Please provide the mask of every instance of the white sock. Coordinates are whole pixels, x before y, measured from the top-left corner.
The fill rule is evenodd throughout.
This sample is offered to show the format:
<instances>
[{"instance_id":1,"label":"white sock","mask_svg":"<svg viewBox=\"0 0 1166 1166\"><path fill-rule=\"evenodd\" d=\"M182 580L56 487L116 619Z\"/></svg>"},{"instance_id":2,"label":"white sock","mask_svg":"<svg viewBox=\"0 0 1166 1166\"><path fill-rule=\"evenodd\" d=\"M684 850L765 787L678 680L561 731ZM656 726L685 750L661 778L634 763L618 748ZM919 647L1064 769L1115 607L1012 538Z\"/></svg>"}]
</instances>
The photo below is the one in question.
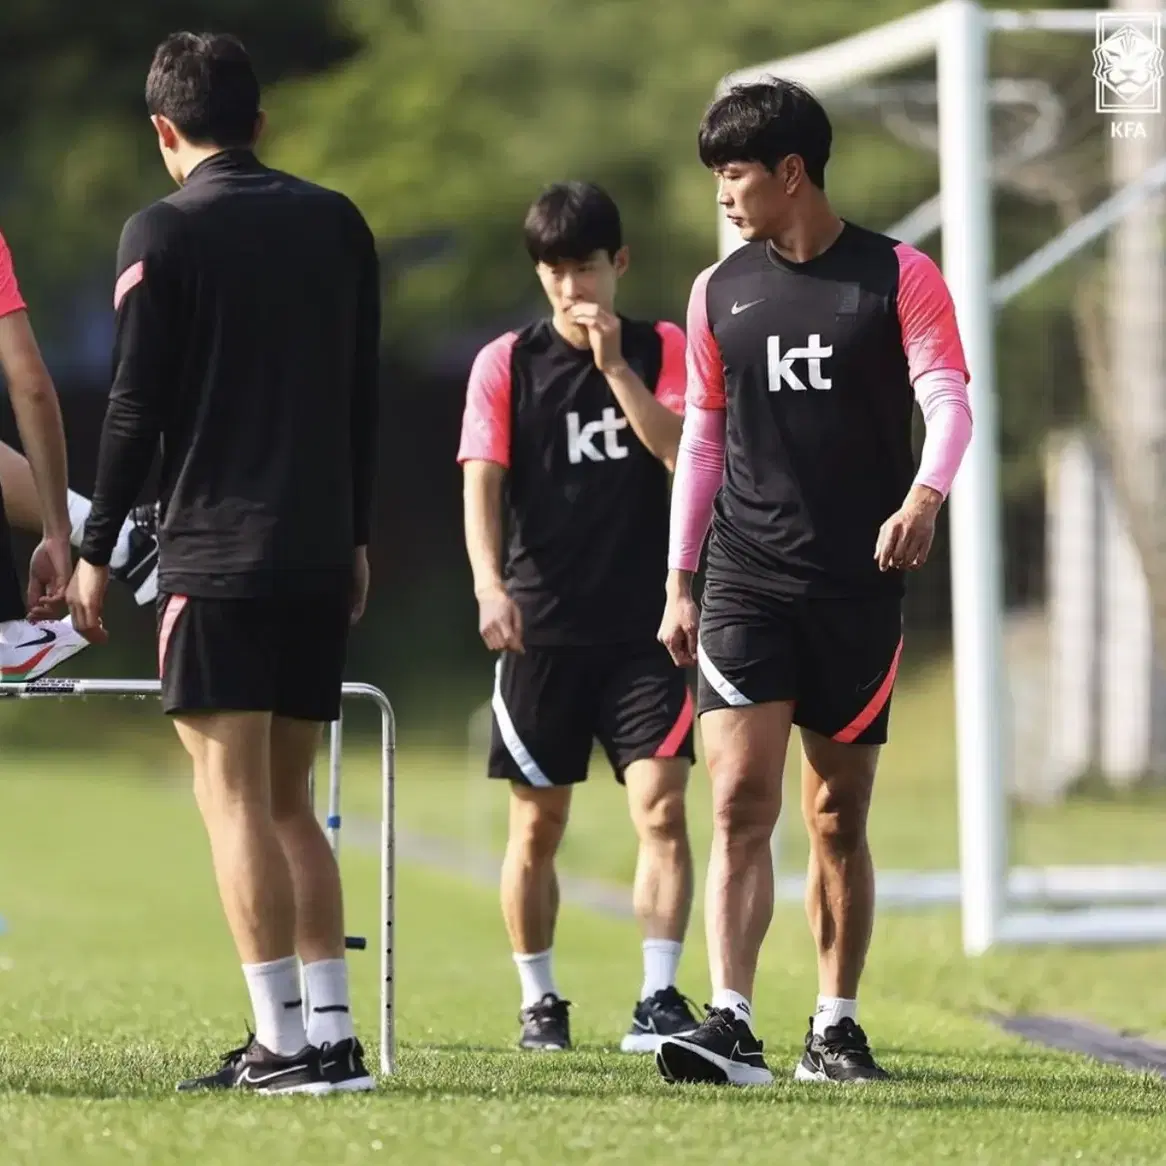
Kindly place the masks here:
<instances>
[{"instance_id":1,"label":"white sock","mask_svg":"<svg viewBox=\"0 0 1166 1166\"><path fill-rule=\"evenodd\" d=\"M738 993L727 989L719 989L714 992L711 1005L714 1010L729 1009L753 1031L751 1002Z\"/></svg>"},{"instance_id":2,"label":"white sock","mask_svg":"<svg viewBox=\"0 0 1166 1166\"><path fill-rule=\"evenodd\" d=\"M80 547L84 538L86 523L92 507L91 500L70 489L67 494L68 513L71 525L70 542L75 547ZM122 527L110 560L110 567L117 568L123 566L129 559L129 536L133 526L127 517Z\"/></svg>"},{"instance_id":3,"label":"white sock","mask_svg":"<svg viewBox=\"0 0 1166 1166\"><path fill-rule=\"evenodd\" d=\"M521 1008L528 1008L540 1002L545 995L559 996L553 980L551 960L551 949L542 952L530 954L513 953L513 958L519 974L522 996Z\"/></svg>"},{"instance_id":4,"label":"white sock","mask_svg":"<svg viewBox=\"0 0 1166 1166\"><path fill-rule=\"evenodd\" d=\"M678 967L682 951L682 943L664 939L645 939L643 943L644 976L640 999L647 1000L658 992L675 985Z\"/></svg>"},{"instance_id":5,"label":"white sock","mask_svg":"<svg viewBox=\"0 0 1166 1166\"><path fill-rule=\"evenodd\" d=\"M75 547L80 547L84 537L85 525L91 509L91 501L69 488L67 495L68 514L71 525L70 542Z\"/></svg>"},{"instance_id":6,"label":"white sock","mask_svg":"<svg viewBox=\"0 0 1166 1166\"><path fill-rule=\"evenodd\" d=\"M814 1034L822 1036L827 1028L838 1024L842 1019L847 1018L857 1021L857 1001L853 999L840 998L819 995L812 1024Z\"/></svg>"},{"instance_id":7,"label":"white sock","mask_svg":"<svg viewBox=\"0 0 1166 1166\"><path fill-rule=\"evenodd\" d=\"M310 1011L307 1030L308 1043L320 1048L325 1044L335 1045L342 1041L351 1039L355 1036L350 1008L347 967L345 959L318 960L304 966L304 977Z\"/></svg>"},{"instance_id":8,"label":"white sock","mask_svg":"<svg viewBox=\"0 0 1166 1166\"><path fill-rule=\"evenodd\" d=\"M282 1056L291 1056L305 1047L307 1040L303 1019L298 960L293 955L282 959L256 964L243 964L243 970L250 994L256 1026L255 1036L258 1042L275 1054Z\"/></svg>"}]
</instances>

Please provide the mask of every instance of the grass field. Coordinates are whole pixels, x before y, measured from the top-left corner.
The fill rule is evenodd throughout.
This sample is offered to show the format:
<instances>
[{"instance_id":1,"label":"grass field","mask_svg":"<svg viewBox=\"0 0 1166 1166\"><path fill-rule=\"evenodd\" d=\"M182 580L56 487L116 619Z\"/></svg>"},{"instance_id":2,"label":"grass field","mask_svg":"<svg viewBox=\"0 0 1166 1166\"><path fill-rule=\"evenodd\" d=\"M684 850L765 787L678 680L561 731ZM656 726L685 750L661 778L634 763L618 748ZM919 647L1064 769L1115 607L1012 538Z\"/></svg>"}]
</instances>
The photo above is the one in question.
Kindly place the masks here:
<instances>
[{"instance_id":1,"label":"grass field","mask_svg":"<svg viewBox=\"0 0 1166 1166\"><path fill-rule=\"evenodd\" d=\"M858 1091L831 1091L781 1080L770 1091L674 1090L660 1083L649 1061L616 1053L639 981L639 942L627 922L566 906L557 943L559 979L572 1001L578 1052L562 1057L533 1057L515 1052L515 983L492 889L404 863L398 876L400 1072L372 1096L330 1098L176 1097L175 1079L204 1068L242 1035L248 1004L218 908L203 833L164 732L93 760L72 749L62 727L61 748L0 756L0 1033L0 1164L303 1162L697 1164L741 1158L806 1162L1052 1164L1166 1163L1166 1089L1160 1081L1035 1048L1002 1034L983 1019L987 1010L1082 1016L1156 1037L1166 1036L1166 950L1008 951L970 962L959 951L957 918L948 911L882 915L863 992L863 1020L895 1082ZM901 701L899 724L916 747L889 749L875 832L876 860L895 868L953 861L955 821L950 783L951 726L929 684ZM489 844L497 840L498 797L468 779L459 749L410 747L407 734L400 761L400 825L412 831ZM792 1070L815 990L812 954L801 913L786 907L776 917L759 976L758 1018L775 1071ZM1139 804L1081 804L1042 813L1024 836L1034 855L1067 848L1110 858L1149 844L1166 817ZM581 792L566 866L580 874L624 881L633 849L617 791L605 778ZM374 859L348 845L344 862L351 928L375 936L378 886ZM353 956L357 1019L370 1045L376 1025L377 958L372 951ZM370 761L364 754L346 773L349 814L376 808ZM682 967L682 988L702 1003L708 991L701 942L694 938ZM699 777L691 801L698 849L707 835L707 790Z\"/></svg>"}]
</instances>

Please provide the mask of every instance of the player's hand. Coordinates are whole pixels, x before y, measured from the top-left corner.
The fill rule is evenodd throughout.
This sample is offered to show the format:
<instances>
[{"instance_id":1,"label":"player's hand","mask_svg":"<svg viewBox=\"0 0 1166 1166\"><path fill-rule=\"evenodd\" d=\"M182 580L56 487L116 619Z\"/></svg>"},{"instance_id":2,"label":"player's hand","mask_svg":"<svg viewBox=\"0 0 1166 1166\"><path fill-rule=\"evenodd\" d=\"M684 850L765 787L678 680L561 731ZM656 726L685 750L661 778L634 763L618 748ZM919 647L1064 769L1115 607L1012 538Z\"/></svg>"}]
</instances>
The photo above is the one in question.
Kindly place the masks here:
<instances>
[{"instance_id":1,"label":"player's hand","mask_svg":"<svg viewBox=\"0 0 1166 1166\"><path fill-rule=\"evenodd\" d=\"M502 586L479 594L479 630L485 645L493 651L511 651L524 654L522 620L520 610Z\"/></svg>"},{"instance_id":2,"label":"player's hand","mask_svg":"<svg viewBox=\"0 0 1166 1166\"><path fill-rule=\"evenodd\" d=\"M940 493L926 486L914 486L910 491L902 507L883 524L876 543L874 557L881 571L918 569L926 562L933 542L937 517L944 498Z\"/></svg>"},{"instance_id":3,"label":"player's hand","mask_svg":"<svg viewBox=\"0 0 1166 1166\"><path fill-rule=\"evenodd\" d=\"M658 641L665 646L674 662L678 667L689 667L696 663L699 625L699 609L688 586L674 585L671 580L668 587L665 609L657 637Z\"/></svg>"},{"instance_id":4,"label":"player's hand","mask_svg":"<svg viewBox=\"0 0 1166 1166\"><path fill-rule=\"evenodd\" d=\"M618 316L592 303L575 304L569 311L567 316L571 321L586 328L588 333L595 363L601 372L607 374L617 371L626 364L622 353L621 324Z\"/></svg>"},{"instance_id":5,"label":"player's hand","mask_svg":"<svg viewBox=\"0 0 1166 1166\"><path fill-rule=\"evenodd\" d=\"M370 570L367 553L367 547L356 547L354 558L353 592L350 619L351 626L357 624L362 617L366 609L370 582Z\"/></svg>"},{"instance_id":6,"label":"player's hand","mask_svg":"<svg viewBox=\"0 0 1166 1166\"><path fill-rule=\"evenodd\" d=\"M101 618L104 600L109 580L109 568L92 564L83 559L78 563L67 589L66 598L75 630L92 643L104 643L109 639Z\"/></svg>"},{"instance_id":7,"label":"player's hand","mask_svg":"<svg viewBox=\"0 0 1166 1166\"><path fill-rule=\"evenodd\" d=\"M43 539L34 551L30 562L27 593L27 606L30 621L58 618L64 614L66 592L73 569L71 549L68 538L51 536Z\"/></svg>"}]
</instances>

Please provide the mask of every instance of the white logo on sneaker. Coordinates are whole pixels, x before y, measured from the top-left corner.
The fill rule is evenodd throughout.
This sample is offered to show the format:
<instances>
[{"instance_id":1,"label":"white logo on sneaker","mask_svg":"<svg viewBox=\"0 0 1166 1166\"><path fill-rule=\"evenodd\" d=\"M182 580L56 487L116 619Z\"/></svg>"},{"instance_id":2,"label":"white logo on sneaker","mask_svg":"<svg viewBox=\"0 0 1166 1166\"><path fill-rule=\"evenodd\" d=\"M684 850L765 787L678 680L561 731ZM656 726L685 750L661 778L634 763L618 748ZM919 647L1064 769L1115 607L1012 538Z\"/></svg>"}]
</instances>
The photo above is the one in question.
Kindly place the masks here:
<instances>
[{"instance_id":1,"label":"white logo on sneaker","mask_svg":"<svg viewBox=\"0 0 1166 1166\"><path fill-rule=\"evenodd\" d=\"M301 1065L296 1065L286 1068L271 1071L258 1076L253 1073L254 1066L248 1064L238 1079L240 1084L260 1085L302 1072L305 1067Z\"/></svg>"}]
</instances>

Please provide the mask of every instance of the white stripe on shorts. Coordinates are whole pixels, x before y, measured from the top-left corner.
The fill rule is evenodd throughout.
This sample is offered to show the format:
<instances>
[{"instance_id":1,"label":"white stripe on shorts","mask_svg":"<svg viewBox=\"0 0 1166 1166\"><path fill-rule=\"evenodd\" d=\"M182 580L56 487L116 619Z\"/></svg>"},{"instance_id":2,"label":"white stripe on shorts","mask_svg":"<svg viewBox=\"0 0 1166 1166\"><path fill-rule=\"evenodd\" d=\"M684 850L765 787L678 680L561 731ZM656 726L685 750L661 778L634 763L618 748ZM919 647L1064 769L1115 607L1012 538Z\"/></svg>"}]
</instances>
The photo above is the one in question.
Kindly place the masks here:
<instances>
[{"instance_id":1,"label":"white stripe on shorts","mask_svg":"<svg viewBox=\"0 0 1166 1166\"><path fill-rule=\"evenodd\" d=\"M738 707L748 706L754 703L736 688L715 666L705 651L702 644L698 643L698 663L700 670L709 683L718 694L729 706Z\"/></svg>"},{"instance_id":2,"label":"white stripe on shorts","mask_svg":"<svg viewBox=\"0 0 1166 1166\"><path fill-rule=\"evenodd\" d=\"M503 658L499 657L496 665L494 689L492 699L492 708L503 742L525 778L530 785L536 787L550 787L554 784L548 779L521 740L517 733L502 696L501 681Z\"/></svg>"}]
</instances>

